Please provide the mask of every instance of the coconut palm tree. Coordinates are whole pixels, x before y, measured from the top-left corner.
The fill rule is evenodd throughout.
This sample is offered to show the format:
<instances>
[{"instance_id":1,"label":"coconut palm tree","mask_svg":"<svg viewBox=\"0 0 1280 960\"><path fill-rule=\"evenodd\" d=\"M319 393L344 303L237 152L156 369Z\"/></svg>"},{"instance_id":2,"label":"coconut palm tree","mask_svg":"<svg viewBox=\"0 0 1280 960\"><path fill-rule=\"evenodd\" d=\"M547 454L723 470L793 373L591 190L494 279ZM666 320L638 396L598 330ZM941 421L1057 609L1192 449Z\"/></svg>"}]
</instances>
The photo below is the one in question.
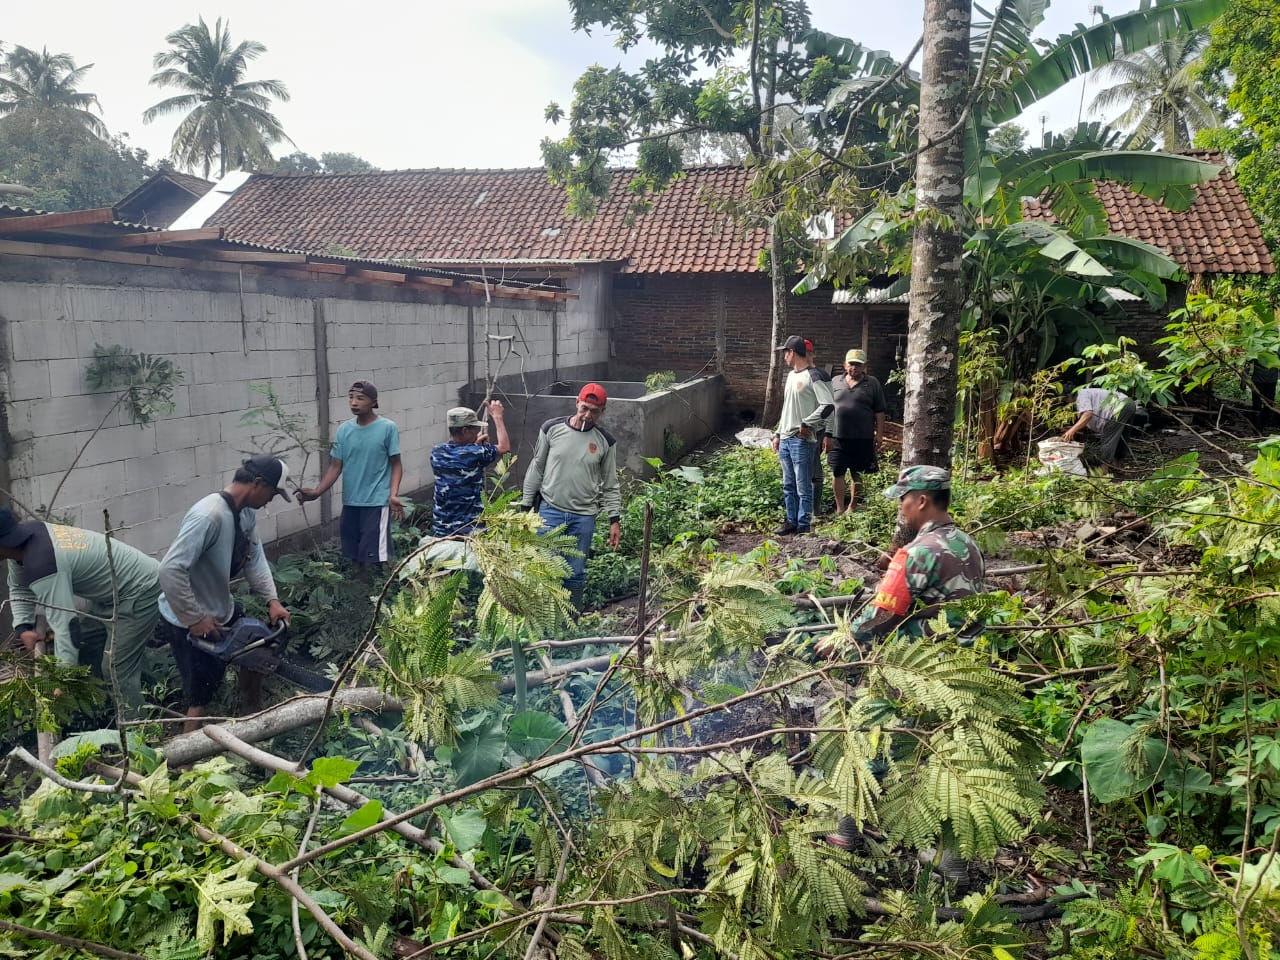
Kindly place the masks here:
<instances>
[{"instance_id":1,"label":"coconut palm tree","mask_svg":"<svg viewBox=\"0 0 1280 960\"><path fill-rule=\"evenodd\" d=\"M156 54L153 63L157 71L149 82L155 86L176 88L184 92L151 106L143 114L144 124L170 113L186 114L172 137L171 156L175 163L189 169L200 168L207 178L216 157L221 175L240 166L270 160L270 146L283 141L292 144L278 119L269 111L273 99L285 102L290 99L285 85L277 80L246 81L247 64L266 51L265 45L255 41L232 42L228 25L219 18L212 33L202 17L195 25L189 24L165 37L171 48Z\"/></svg>"},{"instance_id":2,"label":"coconut palm tree","mask_svg":"<svg viewBox=\"0 0 1280 960\"><path fill-rule=\"evenodd\" d=\"M1116 126L1132 130L1127 144L1138 148L1159 141L1165 151L1188 150L1197 131L1221 126L1221 121L1200 82L1200 60L1209 39L1209 29L1199 29L1171 37L1147 49L1119 58L1107 67L1107 74L1120 81L1099 93L1092 102L1091 109L1098 112L1121 106L1126 109L1112 122Z\"/></svg>"},{"instance_id":3,"label":"coconut palm tree","mask_svg":"<svg viewBox=\"0 0 1280 960\"><path fill-rule=\"evenodd\" d=\"M46 47L39 52L17 44L0 62L0 117L17 113L44 114L59 111L74 117L77 123L96 136L104 139L109 135L106 126L90 109L102 110L95 94L80 92L76 89L93 64L77 67L73 58L67 53L51 54Z\"/></svg>"}]
</instances>

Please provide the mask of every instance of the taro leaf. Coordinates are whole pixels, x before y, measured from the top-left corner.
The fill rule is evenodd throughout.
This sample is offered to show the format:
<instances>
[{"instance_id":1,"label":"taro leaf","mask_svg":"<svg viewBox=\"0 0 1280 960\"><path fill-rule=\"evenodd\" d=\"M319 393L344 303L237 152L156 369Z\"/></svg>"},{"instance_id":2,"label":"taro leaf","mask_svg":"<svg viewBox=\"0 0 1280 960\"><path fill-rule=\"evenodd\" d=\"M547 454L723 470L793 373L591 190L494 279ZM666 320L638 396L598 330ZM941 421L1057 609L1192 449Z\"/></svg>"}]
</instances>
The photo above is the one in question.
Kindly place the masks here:
<instances>
[{"instance_id":1,"label":"taro leaf","mask_svg":"<svg viewBox=\"0 0 1280 960\"><path fill-rule=\"evenodd\" d=\"M364 804L349 815L341 824L340 833L344 835L357 832L372 826L381 820L383 809L382 804L379 800L373 799Z\"/></svg>"},{"instance_id":2,"label":"taro leaf","mask_svg":"<svg viewBox=\"0 0 1280 960\"><path fill-rule=\"evenodd\" d=\"M465 808L449 815L441 814L440 817L456 849L460 852L464 853L473 849L480 843L487 825L484 816L475 809Z\"/></svg>"},{"instance_id":3,"label":"taro leaf","mask_svg":"<svg viewBox=\"0 0 1280 960\"><path fill-rule=\"evenodd\" d=\"M481 906L493 911L512 911L514 907L510 900L499 891L489 890L479 890L474 893L472 900Z\"/></svg>"},{"instance_id":4,"label":"taro leaf","mask_svg":"<svg viewBox=\"0 0 1280 960\"><path fill-rule=\"evenodd\" d=\"M469 886L472 880L470 873L466 870L450 866L437 866L433 868L436 879L443 883L458 886Z\"/></svg>"},{"instance_id":5,"label":"taro leaf","mask_svg":"<svg viewBox=\"0 0 1280 960\"><path fill-rule=\"evenodd\" d=\"M484 779L499 771L503 766L503 757L507 744L507 738L502 728L500 719L495 718L472 729L461 733L449 759L453 766L460 786L466 786Z\"/></svg>"},{"instance_id":6,"label":"taro leaf","mask_svg":"<svg viewBox=\"0 0 1280 960\"><path fill-rule=\"evenodd\" d=\"M1087 771L1090 791L1097 801L1105 803L1134 796L1151 786L1166 762L1166 747L1160 741L1150 738L1143 740L1140 764L1142 769L1135 773L1128 768L1126 758L1129 752L1127 744L1135 734L1133 727L1118 720L1103 718L1089 725L1081 745L1081 757Z\"/></svg>"},{"instance_id":7,"label":"taro leaf","mask_svg":"<svg viewBox=\"0 0 1280 960\"><path fill-rule=\"evenodd\" d=\"M562 753L567 747L565 740L567 729L563 722L547 713L532 711L518 714L509 722L508 741L511 747L523 757L531 759L552 753Z\"/></svg>"},{"instance_id":8,"label":"taro leaf","mask_svg":"<svg viewBox=\"0 0 1280 960\"><path fill-rule=\"evenodd\" d=\"M438 903L428 928L428 935L433 943L453 937L456 933L461 917L461 906L451 901L445 900Z\"/></svg>"},{"instance_id":9,"label":"taro leaf","mask_svg":"<svg viewBox=\"0 0 1280 960\"><path fill-rule=\"evenodd\" d=\"M671 475L692 484L702 484L705 480L705 473L701 468L686 465L673 468L670 472Z\"/></svg>"},{"instance_id":10,"label":"taro leaf","mask_svg":"<svg viewBox=\"0 0 1280 960\"><path fill-rule=\"evenodd\" d=\"M0 873L0 892L7 892L18 887L26 886L30 881L24 874L12 873Z\"/></svg>"},{"instance_id":11,"label":"taro leaf","mask_svg":"<svg viewBox=\"0 0 1280 960\"><path fill-rule=\"evenodd\" d=\"M74 734L54 745L51 753L52 759L60 759L74 755L84 745L89 744L101 748L113 748L118 751L120 740L120 732L114 729L97 729ZM127 740L130 750L135 750L142 738L136 733L127 734Z\"/></svg>"}]
</instances>

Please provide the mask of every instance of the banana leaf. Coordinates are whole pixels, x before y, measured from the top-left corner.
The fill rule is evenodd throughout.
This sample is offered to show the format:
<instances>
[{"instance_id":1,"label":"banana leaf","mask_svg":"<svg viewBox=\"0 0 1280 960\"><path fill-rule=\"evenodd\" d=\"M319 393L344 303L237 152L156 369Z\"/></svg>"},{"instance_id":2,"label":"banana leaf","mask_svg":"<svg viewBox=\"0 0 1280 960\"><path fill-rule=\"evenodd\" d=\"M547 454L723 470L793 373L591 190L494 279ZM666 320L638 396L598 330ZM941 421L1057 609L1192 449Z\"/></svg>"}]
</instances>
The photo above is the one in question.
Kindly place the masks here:
<instances>
[{"instance_id":1,"label":"banana leaf","mask_svg":"<svg viewBox=\"0 0 1280 960\"><path fill-rule=\"evenodd\" d=\"M1010 86L996 94L984 114L984 121L992 127L1012 120L1039 101L1074 80L1121 57L1150 47L1177 34L1204 26L1214 21L1226 11L1230 0L1155 0L1137 11L1113 18L1106 17L1093 27L1078 26L1073 33L1061 35L1044 51L1028 50L1029 64L1025 72Z\"/></svg>"}]
</instances>

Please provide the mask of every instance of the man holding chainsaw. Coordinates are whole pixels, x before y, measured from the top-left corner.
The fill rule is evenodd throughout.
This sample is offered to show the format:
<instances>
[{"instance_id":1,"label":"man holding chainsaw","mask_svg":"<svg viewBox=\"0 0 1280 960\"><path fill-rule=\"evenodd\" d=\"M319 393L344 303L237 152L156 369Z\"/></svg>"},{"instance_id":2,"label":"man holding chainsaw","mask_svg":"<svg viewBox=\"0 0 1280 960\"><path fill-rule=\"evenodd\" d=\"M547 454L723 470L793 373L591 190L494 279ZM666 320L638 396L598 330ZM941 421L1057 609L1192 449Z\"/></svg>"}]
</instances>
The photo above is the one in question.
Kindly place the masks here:
<instances>
[{"instance_id":1,"label":"man holding chainsaw","mask_svg":"<svg viewBox=\"0 0 1280 960\"><path fill-rule=\"evenodd\" d=\"M179 533L160 564L159 579L163 594L159 601L161 629L170 646L181 677L188 719L183 732L193 731L223 682L227 661L194 646L191 639L213 641L243 615L231 593L231 580L243 575L256 596L268 603L269 620L290 622L290 613L278 599L274 581L256 530L256 512L278 496L291 500L284 487L289 475L285 462L269 455L258 455L244 461L227 487L198 501L185 515ZM242 669L240 677L241 706L256 710L261 692L261 674Z\"/></svg>"}]
</instances>

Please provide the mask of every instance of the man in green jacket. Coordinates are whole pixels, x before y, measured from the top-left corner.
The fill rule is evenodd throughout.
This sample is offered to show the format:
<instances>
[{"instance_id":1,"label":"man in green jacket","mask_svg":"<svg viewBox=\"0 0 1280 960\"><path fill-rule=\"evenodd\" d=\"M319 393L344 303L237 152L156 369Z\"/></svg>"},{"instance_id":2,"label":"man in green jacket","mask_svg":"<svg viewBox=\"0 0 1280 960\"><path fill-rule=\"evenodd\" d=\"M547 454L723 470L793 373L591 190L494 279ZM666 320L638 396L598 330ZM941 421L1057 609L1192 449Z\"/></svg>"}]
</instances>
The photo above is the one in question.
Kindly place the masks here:
<instances>
[{"instance_id":1,"label":"man in green jacket","mask_svg":"<svg viewBox=\"0 0 1280 960\"><path fill-rule=\"evenodd\" d=\"M79 651L73 628L77 597L88 602L90 615L109 621L114 613L115 624L105 623L109 638L102 668L126 711L133 716L142 708L141 673L148 640L152 637L159 614L159 563L147 555L113 538L108 555L107 537L97 532L35 520L17 521L9 510L0 510L0 557L8 562L8 584L16 633L29 651L40 638L35 628L37 613L43 614L54 635L54 654L61 663L79 664Z\"/></svg>"},{"instance_id":2,"label":"man in green jacket","mask_svg":"<svg viewBox=\"0 0 1280 960\"><path fill-rule=\"evenodd\" d=\"M576 608L581 609L585 578L585 563L591 547L598 513L604 512L610 520L609 547L616 548L621 540L621 496L617 473L615 438L598 426L607 402L606 389L598 383L589 383L579 392L575 415L547 420L540 428L533 457L523 484L522 505L531 509L540 498L539 512L545 530L563 526L567 534L576 538L580 556L566 558L572 572L564 583Z\"/></svg>"}]
</instances>

